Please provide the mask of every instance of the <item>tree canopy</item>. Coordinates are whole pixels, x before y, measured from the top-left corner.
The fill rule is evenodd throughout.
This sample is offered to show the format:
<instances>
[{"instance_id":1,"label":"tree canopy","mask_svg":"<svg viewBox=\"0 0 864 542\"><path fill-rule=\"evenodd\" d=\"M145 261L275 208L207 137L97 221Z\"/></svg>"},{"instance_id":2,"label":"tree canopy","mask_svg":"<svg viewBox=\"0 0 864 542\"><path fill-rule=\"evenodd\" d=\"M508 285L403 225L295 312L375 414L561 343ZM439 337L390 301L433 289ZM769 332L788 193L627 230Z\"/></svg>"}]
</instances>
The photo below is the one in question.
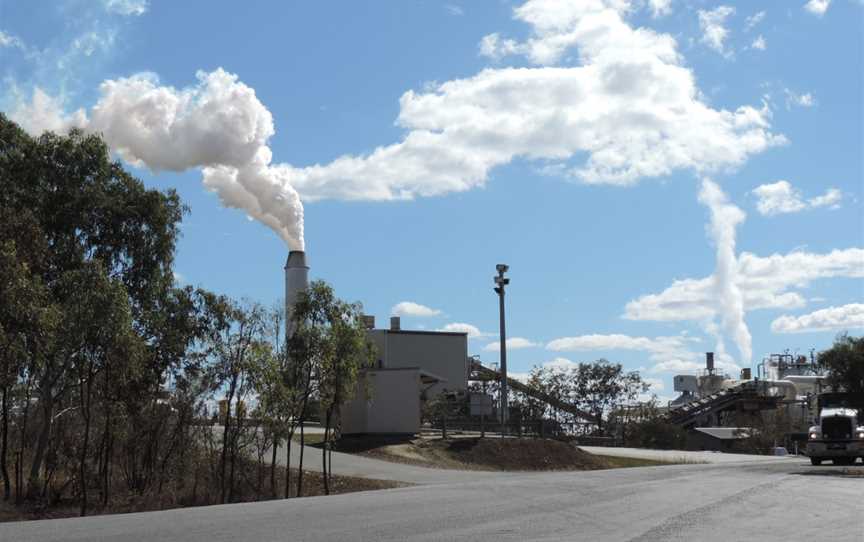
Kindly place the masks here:
<instances>
[{"instance_id":1,"label":"tree canopy","mask_svg":"<svg viewBox=\"0 0 864 542\"><path fill-rule=\"evenodd\" d=\"M832 347L820 353L818 357L818 362L829 371L828 381L831 386L837 390L858 393L864 393L864 337L853 337L846 334L841 334L836 338Z\"/></svg>"}]
</instances>

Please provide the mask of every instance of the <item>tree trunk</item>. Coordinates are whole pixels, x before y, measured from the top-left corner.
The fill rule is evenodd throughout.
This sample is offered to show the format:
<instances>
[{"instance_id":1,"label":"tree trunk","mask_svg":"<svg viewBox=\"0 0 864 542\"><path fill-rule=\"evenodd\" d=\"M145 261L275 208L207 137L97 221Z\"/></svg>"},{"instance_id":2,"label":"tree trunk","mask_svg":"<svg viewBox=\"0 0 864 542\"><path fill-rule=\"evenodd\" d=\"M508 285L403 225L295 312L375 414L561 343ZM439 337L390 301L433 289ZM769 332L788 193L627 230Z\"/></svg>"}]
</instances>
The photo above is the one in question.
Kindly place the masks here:
<instances>
[{"instance_id":1,"label":"tree trunk","mask_svg":"<svg viewBox=\"0 0 864 542\"><path fill-rule=\"evenodd\" d=\"M53 397L50 391L42 393L41 401L41 406L43 422L39 434L36 447L31 464L28 481L27 496L28 499L34 499L41 492L39 475L48 445L49 437L52 424L53 406Z\"/></svg>"},{"instance_id":2,"label":"tree trunk","mask_svg":"<svg viewBox=\"0 0 864 542\"><path fill-rule=\"evenodd\" d=\"M85 393L85 384L81 381L81 402L82 414L85 422L81 456L79 466L79 475L82 493L82 498L80 512L80 516L86 516L87 512L88 501L86 467L86 462L89 443L90 423L91 419L90 412L90 398L92 374L88 374Z\"/></svg>"},{"instance_id":3,"label":"tree trunk","mask_svg":"<svg viewBox=\"0 0 864 542\"><path fill-rule=\"evenodd\" d=\"M0 391L2 394L2 404L0 404L0 415L2 415L2 422L0 422L0 430L2 430L2 436L0 436L0 469L2 472L4 487L4 501L8 501L11 496L11 482L9 476L7 465L8 441L8 398L9 388L5 387Z\"/></svg>"},{"instance_id":4,"label":"tree trunk","mask_svg":"<svg viewBox=\"0 0 864 542\"><path fill-rule=\"evenodd\" d=\"M236 387L237 379L236 375L232 377L228 394L226 397L226 409L223 433L222 446L220 462L220 504L224 504L226 497L226 478L225 473L228 449L230 438L231 404Z\"/></svg>"},{"instance_id":5,"label":"tree trunk","mask_svg":"<svg viewBox=\"0 0 864 542\"><path fill-rule=\"evenodd\" d=\"M279 439L275 431L273 435L270 475L270 481L271 497L275 499L277 497L276 478L276 472L277 452L279 443ZM290 468L288 464L285 469ZM290 449L290 442L289 447Z\"/></svg>"},{"instance_id":6,"label":"tree trunk","mask_svg":"<svg viewBox=\"0 0 864 542\"><path fill-rule=\"evenodd\" d=\"M294 431L292 428L288 433L286 440L286 446L287 450L286 455L286 471L285 494L285 499L290 498L290 470L291 446L293 438Z\"/></svg>"},{"instance_id":7,"label":"tree trunk","mask_svg":"<svg viewBox=\"0 0 864 542\"><path fill-rule=\"evenodd\" d=\"M322 449L322 476L324 484L325 495L329 495L329 485L327 465L327 449L329 445L329 431L331 416L331 412L328 407L325 417L325 428L324 439Z\"/></svg>"},{"instance_id":8,"label":"tree trunk","mask_svg":"<svg viewBox=\"0 0 864 542\"><path fill-rule=\"evenodd\" d=\"M302 497L303 467L303 465L305 442L304 421L302 417L299 423L300 431L300 452L298 472L297 497Z\"/></svg>"}]
</instances>

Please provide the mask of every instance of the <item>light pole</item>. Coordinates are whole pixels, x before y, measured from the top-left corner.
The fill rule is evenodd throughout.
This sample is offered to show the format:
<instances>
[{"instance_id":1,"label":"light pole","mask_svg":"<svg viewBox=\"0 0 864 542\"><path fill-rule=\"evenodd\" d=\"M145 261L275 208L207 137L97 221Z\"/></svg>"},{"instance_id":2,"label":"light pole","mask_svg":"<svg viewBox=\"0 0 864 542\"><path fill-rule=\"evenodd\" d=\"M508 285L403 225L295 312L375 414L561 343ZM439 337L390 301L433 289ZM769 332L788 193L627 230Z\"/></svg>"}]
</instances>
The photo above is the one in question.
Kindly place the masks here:
<instances>
[{"instance_id":1,"label":"light pole","mask_svg":"<svg viewBox=\"0 0 864 542\"><path fill-rule=\"evenodd\" d=\"M507 375L506 352L505 311L505 286L509 284L509 278L504 278L504 273L509 270L509 266L505 264L497 264L496 268L498 275L493 278L495 285L494 291L499 295L500 333L500 356L501 394L500 401L502 429L502 439L506 433L507 412L508 406L508 386Z\"/></svg>"}]
</instances>

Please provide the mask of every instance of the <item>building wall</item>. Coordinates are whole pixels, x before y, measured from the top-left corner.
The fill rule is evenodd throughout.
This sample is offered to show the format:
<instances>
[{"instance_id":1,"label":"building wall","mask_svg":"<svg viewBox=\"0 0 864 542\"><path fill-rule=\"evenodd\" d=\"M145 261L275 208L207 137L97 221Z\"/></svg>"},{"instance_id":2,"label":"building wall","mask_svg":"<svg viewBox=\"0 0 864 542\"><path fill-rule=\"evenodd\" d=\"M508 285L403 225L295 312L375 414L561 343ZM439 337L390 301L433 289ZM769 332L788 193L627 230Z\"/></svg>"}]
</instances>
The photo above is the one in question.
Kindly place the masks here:
<instances>
[{"instance_id":1,"label":"building wall","mask_svg":"<svg viewBox=\"0 0 864 542\"><path fill-rule=\"evenodd\" d=\"M343 405L342 412L343 434L371 433L392 434L417 434L420 429L420 376L417 367L395 370L368 370L360 380L353 400Z\"/></svg>"},{"instance_id":2,"label":"building wall","mask_svg":"<svg viewBox=\"0 0 864 542\"><path fill-rule=\"evenodd\" d=\"M384 368L400 368L415 367L446 379L445 383L437 384L430 388L427 395L431 396L445 389L449 391L465 390L467 386L467 334L461 333L430 332L402 330L398 331L388 330L370 330L370 337L379 349L380 366Z\"/></svg>"}]
</instances>

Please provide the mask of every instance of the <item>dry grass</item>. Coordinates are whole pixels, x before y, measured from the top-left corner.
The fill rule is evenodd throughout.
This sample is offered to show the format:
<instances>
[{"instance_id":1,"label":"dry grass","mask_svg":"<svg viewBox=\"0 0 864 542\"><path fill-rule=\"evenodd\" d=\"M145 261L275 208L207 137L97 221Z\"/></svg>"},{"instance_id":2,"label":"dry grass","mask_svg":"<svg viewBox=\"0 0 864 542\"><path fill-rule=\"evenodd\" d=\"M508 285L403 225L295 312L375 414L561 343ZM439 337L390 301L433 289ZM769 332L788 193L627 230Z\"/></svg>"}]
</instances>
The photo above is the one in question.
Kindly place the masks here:
<instances>
[{"instance_id":1,"label":"dry grass","mask_svg":"<svg viewBox=\"0 0 864 542\"><path fill-rule=\"evenodd\" d=\"M167 484L159 494L153 493L137 494L116 486L107 507L91 504L89 515L98 515L161 510L218 504L219 487L200 487L191 495L191 482L187 480L183 490L178 490L176 486ZM39 503L30 503L16 506L11 502L0 501L0 522L64 518L78 516L80 503L67 497L49 507ZM269 468L259 493L257 465L250 461L246 461L239 475L233 502L252 502L269 500L273 498L269 490ZM389 481L333 475L330 482L330 494L337 494L402 487L410 484ZM304 470L303 492L302 497L325 495L323 477L320 472ZM285 480L285 467L277 467L277 493L283 495ZM296 485L298 470L291 468L292 498L297 498ZM94 495L90 502L98 500L98 495Z\"/></svg>"}]
</instances>

